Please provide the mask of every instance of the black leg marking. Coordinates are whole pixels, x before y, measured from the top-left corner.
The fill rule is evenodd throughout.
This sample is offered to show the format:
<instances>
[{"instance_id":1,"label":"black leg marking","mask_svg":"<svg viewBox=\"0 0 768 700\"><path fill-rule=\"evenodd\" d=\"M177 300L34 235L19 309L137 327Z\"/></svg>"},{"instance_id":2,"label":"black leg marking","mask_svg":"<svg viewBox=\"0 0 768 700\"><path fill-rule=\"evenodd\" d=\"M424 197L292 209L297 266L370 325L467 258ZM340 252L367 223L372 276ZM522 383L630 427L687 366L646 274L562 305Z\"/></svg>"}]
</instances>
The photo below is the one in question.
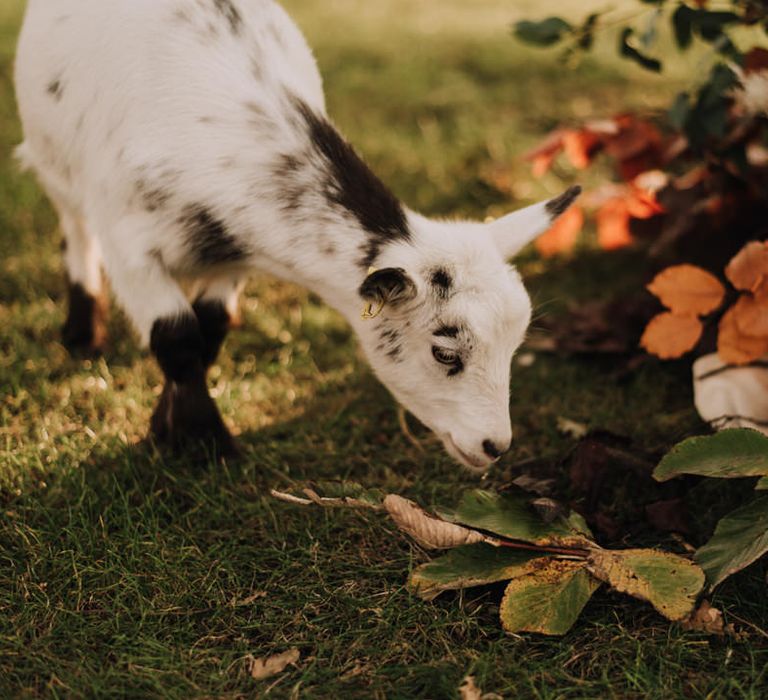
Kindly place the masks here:
<instances>
[{"instance_id":1,"label":"black leg marking","mask_svg":"<svg viewBox=\"0 0 768 700\"><path fill-rule=\"evenodd\" d=\"M70 283L68 288L69 302L68 315L62 330L62 340L64 344L71 352L76 353L96 354L100 353L106 340L106 319L107 311L104 299L95 297L88 292L80 283Z\"/></svg>"},{"instance_id":2,"label":"black leg marking","mask_svg":"<svg viewBox=\"0 0 768 700\"><path fill-rule=\"evenodd\" d=\"M222 344L231 324L229 315L223 303L217 300L198 299L193 305L193 309L197 318L203 343L202 363L205 368L210 367L216 359Z\"/></svg>"},{"instance_id":3,"label":"black leg marking","mask_svg":"<svg viewBox=\"0 0 768 700\"><path fill-rule=\"evenodd\" d=\"M159 441L177 449L200 441L213 442L221 454L232 455L237 454L237 447L223 421L214 401L209 395L205 379L206 367L205 361L212 351L214 341L206 341L201 330L201 326L195 315L188 313L174 318L158 319L151 330L150 346L166 376L166 383L151 420L151 434Z\"/></svg>"}]
</instances>

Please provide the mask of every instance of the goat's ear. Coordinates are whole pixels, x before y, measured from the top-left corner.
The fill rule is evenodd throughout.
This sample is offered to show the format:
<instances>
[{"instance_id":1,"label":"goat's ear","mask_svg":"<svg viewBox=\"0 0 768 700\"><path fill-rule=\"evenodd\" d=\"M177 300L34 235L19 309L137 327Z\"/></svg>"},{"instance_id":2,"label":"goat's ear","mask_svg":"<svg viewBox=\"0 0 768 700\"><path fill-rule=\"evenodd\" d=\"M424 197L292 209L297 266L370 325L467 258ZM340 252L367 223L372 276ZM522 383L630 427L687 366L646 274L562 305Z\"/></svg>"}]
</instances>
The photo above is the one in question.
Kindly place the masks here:
<instances>
[{"instance_id":1,"label":"goat's ear","mask_svg":"<svg viewBox=\"0 0 768 700\"><path fill-rule=\"evenodd\" d=\"M550 228L552 224L574 201L581 191L581 186L572 186L559 196L522 209L511 213L493 222L488 225L497 247L502 256L507 259L515 255L523 248L540 234Z\"/></svg>"},{"instance_id":2,"label":"goat's ear","mask_svg":"<svg viewBox=\"0 0 768 700\"><path fill-rule=\"evenodd\" d=\"M416 297L417 290L415 283L402 268L395 268L391 267L373 271L366 277L359 289L359 293L363 299L382 306L396 307Z\"/></svg>"}]
</instances>

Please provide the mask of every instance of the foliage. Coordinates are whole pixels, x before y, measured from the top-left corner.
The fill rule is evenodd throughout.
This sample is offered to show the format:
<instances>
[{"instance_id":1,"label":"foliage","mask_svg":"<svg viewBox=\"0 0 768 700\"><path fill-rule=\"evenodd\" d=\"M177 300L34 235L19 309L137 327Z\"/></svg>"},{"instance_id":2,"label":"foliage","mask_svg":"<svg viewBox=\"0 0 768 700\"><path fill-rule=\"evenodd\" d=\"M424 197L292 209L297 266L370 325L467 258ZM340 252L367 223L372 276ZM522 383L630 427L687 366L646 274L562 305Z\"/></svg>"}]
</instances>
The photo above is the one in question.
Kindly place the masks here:
<instances>
[{"instance_id":1,"label":"foliage","mask_svg":"<svg viewBox=\"0 0 768 700\"><path fill-rule=\"evenodd\" d=\"M664 481L683 474L691 474L723 478L763 477L757 486L758 491L764 487L764 481L768 476L768 437L749 429L723 430L712 436L689 438L676 446L661 460L654 473L657 480ZM768 496L758 496L750 502L728 514L720 520L711 539L696 551L695 558L704 571L711 589L720 584L725 578L749 565L768 551Z\"/></svg>"},{"instance_id":2,"label":"foliage","mask_svg":"<svg viewBox=\"0 0 768 700\"><path fill-rule=\"evenodd\" d=\"M728 11L712 7L704 0L693 6L678 0L640 2L647 7L643 25L626 23L619 31L618 55L654 72L663 70L664 60L648 52L659 45L659 29L666 18L679 51L686 51L696 42L709 46L714 60L708 76L693 89L679 93L665 115L620 114L609 118L558 128L538 147L527 154L536 177L545 174L561 151L575 170L585 169L601 152L613 159L620 183L601 187L583 198L585 208L594 211L599 243L606 250L630 245L644 234L652 236L651 254L660 255L687 237L705 238L711 233L728 233L743 242L764 235L768 213L768 50L757 46L742 52L730 36L733 28L761 26L768 32L768 2L732 0ZM591 48L599 31L614 23L607 11L590 14L581 24L573 25L553 16L539 22L518 22L513 31L520 40L535 45L565 44L567 58ZM541 238L537 246L542 254L551 255L572 249L583 223L583 214L574 215ZM656 330L667 329L669 318L656 322ZM693 339L693 324L688 318L687 340Z\"/></svg>"},{"instance_id":3,"label":"foliage","mask_svg":"<svg viewBox=\"0 0 768 700\"><path fill-rule=\"evenodd\" d=\"M465 492L456 508L432 515L413 502L395 494L389 494L378 504L368 501L369 509L386 511L398 527L421 545L429 549L452 549L448 553L416 568L409 578L409 588L425 600L431 600L444 591L508 580L500 611L501 623L508 632L534 632L551 635L566 634L594 592L604 583L615 590L649 602L669 620L681 620L692 613L696 599L704 584L704 575L699 567L682 556L650 549L606 550L597 545L580 515L555 512L554 517L543 517L525 492L517 490L500 493L475 489ZM318 486L300 489L309 498L303 499L289 493L271 491L274 497L294 503L302 501L328 507L349 505L334 486L334 496L326 498L318 495ZM351 494L358 494L361 487L350 483Z\"/></svg>"}]
</instances>

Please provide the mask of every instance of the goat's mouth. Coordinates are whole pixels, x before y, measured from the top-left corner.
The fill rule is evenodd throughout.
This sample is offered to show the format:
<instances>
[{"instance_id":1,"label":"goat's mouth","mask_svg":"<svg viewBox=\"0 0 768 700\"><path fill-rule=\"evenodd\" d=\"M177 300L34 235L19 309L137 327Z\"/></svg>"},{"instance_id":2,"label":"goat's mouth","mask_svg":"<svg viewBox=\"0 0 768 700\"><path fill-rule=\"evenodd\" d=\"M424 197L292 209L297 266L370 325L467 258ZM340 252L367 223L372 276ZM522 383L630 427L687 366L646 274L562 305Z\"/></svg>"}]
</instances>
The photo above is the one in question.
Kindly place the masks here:
<instances>
[{"instance_id":1,"label":"goat's mouth","mask_svg":"<svg viewBox=\"0 0 768 700\"><path fill-rule=\"evenodd\" d=\"M448 453L455 459L471 471L477 474L483 474L496 460L483 459L464 452L455 442L449 433L438 434Z\"/></svg>"}]
</instances>

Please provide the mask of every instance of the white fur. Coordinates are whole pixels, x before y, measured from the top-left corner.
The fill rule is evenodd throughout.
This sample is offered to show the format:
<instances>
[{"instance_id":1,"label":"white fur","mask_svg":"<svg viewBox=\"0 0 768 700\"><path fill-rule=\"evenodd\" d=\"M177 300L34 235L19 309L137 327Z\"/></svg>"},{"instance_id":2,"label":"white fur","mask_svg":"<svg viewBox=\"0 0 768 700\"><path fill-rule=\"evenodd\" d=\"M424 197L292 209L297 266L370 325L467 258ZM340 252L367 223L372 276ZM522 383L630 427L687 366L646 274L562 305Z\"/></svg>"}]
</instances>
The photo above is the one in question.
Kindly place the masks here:
<instances>
[{"instance_id":1,"label":"white fur","mask_svg":"<svg viewBox=\"0 0 768 700\"><path fill-rule=\"evenodd\" d=\"M224 300L230 309L248 274L259 269L313 290L349 318L376 373L398 400L441 437L451 455L472 468L485 469L493 459L483 453L482 442L488 438L504 449L512 438L508 409L510 357L523 339L530 316L530 302L517 273L504 262L550 224L550 217L540 204L489 225L437 222L406 212L413 240L383 245L375 266L403 268L417 285L417 297L403 309L384 309L379 319L362 321L360 249L367 236L353 216L329 207L316 184L324 165L308 156L301 173L307 192L302 205L312 207L314 215L300 220L286 212L273 167L282 154L306 152L307 133L298 124L286 94L296 95L318 115L326 113L320 75L304 38L280 6L270 0L232 0L243 22L239 32L230 32L209 0L30 0L18 48L15 86L26 139L17 151L21 160L34 169L58 211L68 246L66 261L69 276L95 295L99 290L102 263L115 295L146 342L155 319L190 311L189 296ZM204 268L191 262L177 219L181 207L203 201L252 252L248 259ZM470 327L474 345L464 373L450 378L432 356L433 344L449 347L459 341L431 335L440 321ZM402 351L398 362L379 349L381 323L392 323L401 333ZM438 303L429 287L429 275L436 266L449 270L454 283L448 299ZM164 205L149 211L142 193L168 186Z\"/></svg>"}]
</instances>

